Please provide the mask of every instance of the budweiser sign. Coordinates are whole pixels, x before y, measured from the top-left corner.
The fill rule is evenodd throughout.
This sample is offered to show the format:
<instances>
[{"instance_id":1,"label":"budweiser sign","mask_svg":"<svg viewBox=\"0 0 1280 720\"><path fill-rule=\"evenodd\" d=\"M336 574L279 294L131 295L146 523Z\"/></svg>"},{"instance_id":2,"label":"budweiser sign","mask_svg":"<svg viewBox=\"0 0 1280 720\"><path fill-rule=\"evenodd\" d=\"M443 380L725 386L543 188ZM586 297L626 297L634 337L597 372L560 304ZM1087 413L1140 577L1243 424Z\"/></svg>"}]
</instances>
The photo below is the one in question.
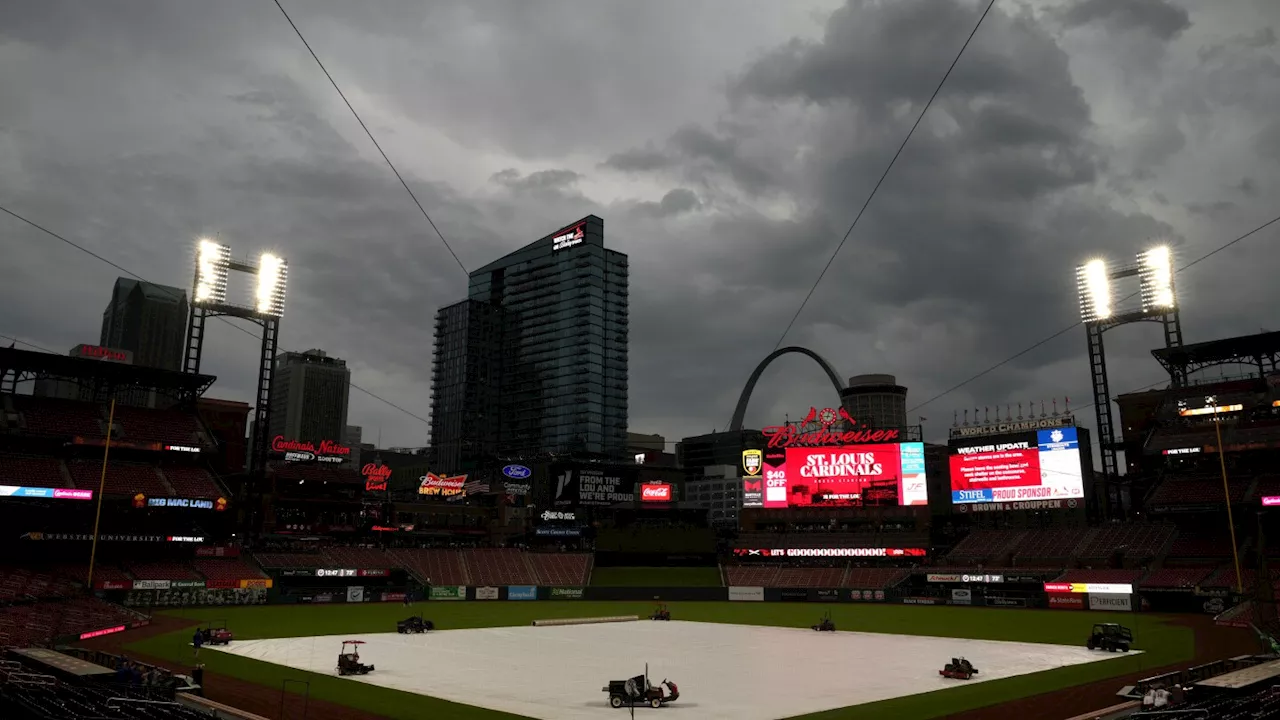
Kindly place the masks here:
<instances>
[{"instance_id":1,"label":"budweiser sign","mask_svg":"<svg viewBox=\"0 0 1280 720\"><path fill-rule=\"evenodd\" d=\"M467 475L461 475L450 477L429 472L420 478L419 495L458 496L464 493L464 486L467 481Z\"/></svg>"},{"instance_id":2,"label":"budweiser sign","mask_svg":"<svg viewBox=\"0 0 1280 720\"><path fill-rule=\"evenodd\" d=\"M365 491L385 491L392 472L391 468L384 465L376 465L372 462L364 465L362 473L366 480Z\"/></svg>"},{"instance_id":3,"label":"budweiser sign","mask_svg":"<svg viewBox=\"0 0 1280 720\"><path fill-rule=\"evenodd\" d=\"M668 484L642 484L641 500L644 502L670 502L672 499L672 486Z\"/></svg>"},{"instance_id":4,"label":"budweiser sign","mask_svg":"<svg viewBox=\"0 0 1280 720\"><path fill-rule=\"evenodd\" d=\"M902 432L898 429L874 429L856 422L844 408L827 408L820 411L812 407L799 427L811 426L815 422L820 424L819 429L803 431L792 425L772 426L764 428L762 432L769 448L777 448L877 443L898 441ZM844 421L843 427L833 427L839 421Z\"/></svg>"}]
</instances>

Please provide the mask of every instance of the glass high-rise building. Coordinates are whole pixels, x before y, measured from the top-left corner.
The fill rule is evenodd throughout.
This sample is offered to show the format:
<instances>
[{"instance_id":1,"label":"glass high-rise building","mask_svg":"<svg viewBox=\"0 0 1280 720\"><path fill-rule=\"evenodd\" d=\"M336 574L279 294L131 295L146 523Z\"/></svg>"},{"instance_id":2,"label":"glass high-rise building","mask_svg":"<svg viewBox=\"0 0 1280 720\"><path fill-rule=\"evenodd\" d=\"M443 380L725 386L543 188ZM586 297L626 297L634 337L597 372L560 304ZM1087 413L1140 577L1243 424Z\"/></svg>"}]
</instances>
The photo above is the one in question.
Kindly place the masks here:
<instances>
[{"instance_id":1,"label":"glass high-rise building","mask_svg":"<svg viewBox=\"0 0 1280 720\"><path fill-rule=\"evenodd\" d=\"M470 273L468 300L439 309L437 316L433 384L432 445L436 466L443 472L472 470L494 460L554 453L579 453L621 458L626 449L628 400L628 256L604 247L602 218L590 215Z\"/></svg>"}]
</instances>

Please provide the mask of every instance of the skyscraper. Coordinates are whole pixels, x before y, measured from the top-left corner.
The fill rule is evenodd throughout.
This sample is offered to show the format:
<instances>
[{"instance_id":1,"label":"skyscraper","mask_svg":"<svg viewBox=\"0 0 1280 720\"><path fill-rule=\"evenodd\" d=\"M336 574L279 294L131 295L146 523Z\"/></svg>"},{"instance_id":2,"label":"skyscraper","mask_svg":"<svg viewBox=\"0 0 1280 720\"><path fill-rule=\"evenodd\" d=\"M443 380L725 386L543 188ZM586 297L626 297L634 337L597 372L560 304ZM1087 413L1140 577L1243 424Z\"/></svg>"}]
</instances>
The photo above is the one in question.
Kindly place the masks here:
<instances>
[{"instance_id":1,"label":"skyscraper","mask_svg":"<svg viewBox=\"0 0 1280 720\"><path fill-rule=\"evenodd\" d=\"M177 371L182 371L186 325L188 317L187 295L184 290L121 277L116 280L109 303L104 311L99 345L103 347L131 351L134 365Z\"/></svg>"},{"instance_id":2,"label":"skyscraper","mask_svg":"<svg viewBox=\"0 0 1280 720\"><path fill-rule=\"evenodd\" d=\"M438 310L433 378L432 443L435 464L442 472L469 470L496 457L531 456L546 453L587 453L619 458L625 453L628 399L628 261L626 255L604 248L602 219L590 215L470 273L468 300Z\"/></svg>"},{"instance_id":3,"label":"skyscraper","mask_svg":"<svg viewBox=\"0 0 1280 720\"><path fill-rule=\"evenodd\" d=\"M324 351L312 349L302 353L288 352L281 353L276 357L271 392L269 437L281 435L287 439L318 444L324 440L346 443L350 373L344 360L328 356Z\"/></svg>"}]
</instances>

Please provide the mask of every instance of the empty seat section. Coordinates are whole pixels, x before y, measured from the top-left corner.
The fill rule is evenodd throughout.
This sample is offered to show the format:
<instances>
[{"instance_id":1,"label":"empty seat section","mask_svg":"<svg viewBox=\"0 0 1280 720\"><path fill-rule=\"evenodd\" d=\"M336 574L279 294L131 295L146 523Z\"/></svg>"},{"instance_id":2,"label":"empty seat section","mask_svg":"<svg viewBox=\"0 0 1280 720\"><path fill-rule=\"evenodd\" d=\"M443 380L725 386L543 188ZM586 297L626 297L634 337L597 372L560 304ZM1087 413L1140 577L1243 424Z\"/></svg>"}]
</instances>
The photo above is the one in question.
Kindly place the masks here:
<instances>
[{"instance_id":1,"label":"empty seat section","mask_svg":"<svg viewBox=\"0 0 1280 720\"><path fill-rule=\"evenodd\" d=\"M165 444L192 446L203 445L203 440L200 436L198 421L194 415L178 410L159 410L116 405L114 420L120 430L120 438L135 442L155 442Z\"/></svg>"},{"instance_id":2,"label":"empty seat section","mask_svg":"<svg viewBox=\"0 0 1280 720\"><path fill-rule=\"evenodd\" d=\"M161 470L178 497L213 499L226 496L209 472L203 468L180 466L168 466Z\"/></svg>"},{"instance_id":3,"label":"empty seat section","mask_svg":"<svg viewBox=\"0 0 1280 720\"><path fill-rule=\"evenodd\" d=\"M104 488L107 495L132 495L141 493L149 497L164 497L172 495L164 485L154 466L131 463L109 462ZM82 460L67 461L67 466L76 487L98 491L102 465L100 461Z\"/></svg>"},{"instance_id":4,"label":"empty seat section","mask_svg":"<svg viewBox=\"0 0 1280 720\"><path fill-rule=\"evenodd\" d=\"M80 588L69 579L50 572L40 572L23 568L0 568L0 602L8 602L33 598L69 597L80 594Z\"/></svg>"},{"instance_id":5,"label":"empty seat section","mask_svg":"<svg viewBox=\"0 0 1280 720\"><path fill-rule=\"evenodd\" d=\"M1136 584L1143 574L1143 570L1127 569L1072 569L1055 579L1055 582Z\"/></svg>"},{"instance_id":6,"label":"empty seat section","mask_svg":"<svg viewBox=\"0 0 1280 720\"><path fill-rule=\"evenodd\" d=\"M586 584L590 555L585 553L530 553L527 557L533 564L537 577L537 584L547 586L577 586Z\"/></svg>"},{"instance_id":7,"label":"empty seat section","mask_svg":"<svg viewBox=\"0 0 1280 720\"><path fill-rule=\"evenodd\" d=\"M962 539L946 557L949 564L980 563L1006 555L1024 531L1018 530L975 529Z\"/></svg>"},{"instance_id":8,"label":"empty seat section","mask_svg":"<svg viewBox=\"0 0 1280 720\"><path fill-rule=\"evenodd\" d=\"M1204 580L1214 571L1210 568L1163 568L1152 572L1140 582L1140 587L1181 588L1193 588Z\"/></svg>"},{"instance_id":9,"label":"empty seat section","mask_svg":"<svg viewBox=\"0 0 1280 720\"><path fill-rule=\"evenodd\" d=\"M465 585L469 583L460 552L456 550L428 549L395 549L388 552L396 558L401 566L409 570L424 580L436 585Z\"/></svg>"},{"instance_id":10,"label":"empty seat section","mask_svg":"<svg viewBox=\"0 0 1280 720\"><path fill-rule=\"evenodd\" d=\"M1169 558L1226 558L1231 556L1231 545L1229 533L1224 529L1201 529L1182 530L1172 544L1169 554Z\"/></svg>"},{"instance_id":11,"label":"empty seat section","mask_svg":"<svg viewBox=\"0 0 1280 720\"><path fill-rule=\"evenodd\" d=\"M98 562L93 567L93 580L95 587L104 582L110 582L122 585L126 588L130 587L133 579L119 567L111 563ZM81 564L67 564L59 565L54 568L55 574L75 582L83 583L87 581L89 566L86 562Z\"/></svg>"},{"instance_id":12,"label":"empty seat section","mask_svg":"<svg viewBox=\"0 0 1280 720\"><path fill-rule=\"evenodd\" d=\"M477 549L463 551L463 558L473 585L528 585L537 584L537 578L521 551L512 549Z\"/></svg>"},{"instance_id":13,"label":"empty seat section","mask_svg":"<svg viewBox=\"0 0 1280 720\"><path fill-rule=\"evenodd\" d=\"M1066 561L1074 557L1076 550L1088 533L1088 528L1054 528L1029 530L1020 538L1014 551L1017 564L1059 561Z\"/></svg>"},{"instance_id":14,"label":"empty seat section","mask_svg":"<svg viewBox=\"0 0 1280 720\"><path fill-rule=\"evenodd\" d=\"M1101 527L1093 537L1085 542L1078 554L1082 558L1107 558L1118 551L1122 551L1125 557L1131 559L1149 559L1159 554L1174 533L1174 526L1159 524L1118 524Z\"/></svg>"},{"instance_id":15,"label":"empty seat section","mask_svg":"<svg viewBox=\"0 0 1280 720\"><path fill-rule=\"evenodd\" d=\"M69 485L62 472L61 461L57 459L8 454L0 454L0 484L28 487L64 488Z\"/></svg>"},{"instance_id":16,"label":"empty seat section","mask_svg":"<svg viewBox=\"0 0 1280 720\"><path fill-rule=\"evenodd\" d=\"M127 566L127 571L135 578L139 580L198 580L203 579L195 570L185 563L177 562L147 562L145 563L132 563Z\"/></svg>"},{"instance_id":17,"label":"empty seat section","mask_svg":"<svg viewBox=\"0 0 1280 720\"><path fill-rule=\"evenodd\" d=\"M330 547L322 550L321 554L326 559L326 567L360 569L391 569L400 567L396 560L380 549L372 548L358 548Z\"/></svg>"},{"instance_id":18,"label":"empty seat section","mask_svg":"<svg viewBox=\"0 0 1280 720\"><path fill-rule=\"evenodd\" d=\"M88 438L102 438L105 433L105 418L100 407L94 404L48 398L37 398L29 396L13 396L15 409L19 411L22 418L22 426L26 432L31 434L64 437L80 436Z\"/></svg>"},{"instance_id":19,"label":"empty seat section","mask_svg":"<svg viewBox=\"0 0 1280 720\"><path fill-rule=\"evenodd\" d=\"M218 587L225 587L233 584L240 580L247 579L265 578L267 575L251 563L243 559L237 558L198 558L193 561L194 568L205 577L211 586Z\"/></svg>"},{"instance_id":20,"label":"empty seat section","mask_svg":"<svg viewBox=\"0 0 1280 720\"><path fill-rule=\"evenodd\" d=\"M300 568L311 569L327 567L324 557L318 553L294 553L272 552L262 552L253 554L255 559L263 568L273 569L278 568Z\"/></svg>"},{"instance_id":21,"label":"empty seat section","mask_svg":"<svg viewBox=\"0 0 1280 720\"><path fill-rule=\"evenodd\" d=\"M889 588L899 583L911 573L911 569L899 568L850 568L846 582L845 587L865 589L874 589Z\"/></svg>"},{"instance_id":22,"label":"empty seat section","mask_svg":"<svg viewBox=\"0 0 1280 720\"><path fill-rule=\"evenodd\" d=\"M839 587L844 573L844 568L781 568L774 581L778 587L799 588L832 588Z\"/></svg>"},{"instance_id":23,"label":"empty seat section","mask_svg":"<svg viewBox=\"0 0 1280 720\"><path fill-rule=\"evenodd\" d=\"M725 568L729 586L752 587L777 587L776 583L779 573L779 568L775 567L759 565L730 565Z\"/></svg>"}]
</instances>

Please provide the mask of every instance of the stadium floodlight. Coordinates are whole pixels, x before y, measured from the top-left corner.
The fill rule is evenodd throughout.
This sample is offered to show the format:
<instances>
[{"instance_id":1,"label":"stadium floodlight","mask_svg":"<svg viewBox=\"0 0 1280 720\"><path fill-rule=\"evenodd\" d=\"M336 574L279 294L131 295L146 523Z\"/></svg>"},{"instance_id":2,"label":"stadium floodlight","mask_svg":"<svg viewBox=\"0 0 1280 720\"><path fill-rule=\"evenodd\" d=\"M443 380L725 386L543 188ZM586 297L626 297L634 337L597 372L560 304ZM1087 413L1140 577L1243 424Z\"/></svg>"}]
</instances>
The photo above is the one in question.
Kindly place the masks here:
<instances>
[{"instance_id":1,"label":"stadium floodlight","mask_svg":"<svg viewBox=\"0 0 1280 720\"><path fill-rule=\"evenodd\" d=\"M1166 312L1176 307L1176 299L1173 286L1173 258L1171 249L1167 246L1162 246L1137 254L1140 273L1142 309L1146 313Z\"/></svg>"},{"instance_id":2,"label":"stadium floodlight","mask_svg":"<svg viewBox=\"0 0 1280 720\"><path fill-rule=\"evenodd\" d=\"M1113 314L1109 273L1106 262L1100 258L1088 262L1077 269L1077 286L1079 295L1082 321L1087 323L1110 318Z\"/></svg>"},{"instance_id":3,"label":"stadium floodlight","mask_svg":"<svg viewBox=\"0 0 1280 720\"><path fill-rule=\"evenodd\" d=\"M201 239L198 244L196 276L193 291L193 302L197 304L218 304L226 302L228 277L231 258L230 247L208 239Z\"/></svg>"},{"instance_id":4,"label":"stadium floodlight","mask_svg":"<svg viewBox=\"0 0 1280 720\"><path fill-rule=\"evenodd\" d=\"M258 313L275 317L282 317L284 308L288 269L288 265L285 260L271 253L263 253L260 258L257 276L256 301L256 309Z\"/></svg>"}]
</instances>

